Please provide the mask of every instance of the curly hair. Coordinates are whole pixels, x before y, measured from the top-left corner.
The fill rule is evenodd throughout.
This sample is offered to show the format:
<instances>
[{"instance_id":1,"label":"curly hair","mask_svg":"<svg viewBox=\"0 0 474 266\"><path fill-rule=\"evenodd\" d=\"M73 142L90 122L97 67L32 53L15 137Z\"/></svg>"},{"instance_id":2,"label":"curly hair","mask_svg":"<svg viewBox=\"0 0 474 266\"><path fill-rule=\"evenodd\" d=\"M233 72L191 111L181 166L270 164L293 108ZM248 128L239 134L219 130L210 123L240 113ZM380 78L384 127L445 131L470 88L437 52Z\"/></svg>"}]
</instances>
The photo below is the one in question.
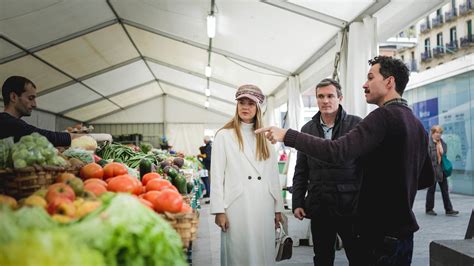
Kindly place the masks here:
<instances>
[{"instance_id":1,"label":"curly hair","mask_svg":"<svg viewBox=\"0 0 474 266\"><path fill-rule=\"evenodd\" d=\"M380 73L385 79L392 75L395 79L396 87L396 91L402 96L403 93L408 82L410 73L407 67L404 62L399 59L394 58L387 56L377 56L367 62L372 66L376 64L380 64Z\"/></svg>"}]
</instances>

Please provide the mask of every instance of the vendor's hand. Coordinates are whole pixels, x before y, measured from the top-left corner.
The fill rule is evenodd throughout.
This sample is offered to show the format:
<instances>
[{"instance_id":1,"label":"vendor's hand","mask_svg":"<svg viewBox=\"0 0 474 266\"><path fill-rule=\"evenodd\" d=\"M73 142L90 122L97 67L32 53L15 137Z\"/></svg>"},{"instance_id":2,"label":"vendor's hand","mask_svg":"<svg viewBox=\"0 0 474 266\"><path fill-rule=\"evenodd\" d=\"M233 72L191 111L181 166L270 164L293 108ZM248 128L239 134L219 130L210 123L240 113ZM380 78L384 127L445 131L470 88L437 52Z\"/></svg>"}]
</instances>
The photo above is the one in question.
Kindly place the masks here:
<instances>
[{"instance_id":1,"label":"vendor's hand","mask_svg":"<svg viewBox=\"0 0 474 266\"><path fill-rule=\"evenodd\" d=\"M278 213L275 213L275 229L279 228L280 226L281 221L282 223L282 216L280 212L276 212Z\"/></svg>"},{"instance_id":2,"label":"vendor's hand","mask_svg":"<svg viewBox=\"0 0 474 266\"><path fill-rule=\"evenodd\" d=\"M304 209L302 208L296 208L294 211L294 215L297 219L302 220L303 220L303 219L306 215Z\"/></svg>"},{"instance_id":3,"label":"vendor's hand","mask_svg":"<svg viewBox=\"0 0 474 266\"><path fill-rule=\"evenodd\" d=\"M258 129L254 132L257 134L262 133L264 133L266 138L273 144L274 144L277 142L283 142L285 136L288 129L284 129L271 126L273 127L267 127Z\"/></svg>"},{"instance_id":4,"label":"vendor's hand","mask_svg":"<svg viewBox=\"0 0 474 266\"><path fill-rule=\"evenodd\" d=\"M227 217L225 213L217 213L215 217L215 223L220 227L223 232L226 232L229 227L229 223Z\"/></svg>"}]
</instances>

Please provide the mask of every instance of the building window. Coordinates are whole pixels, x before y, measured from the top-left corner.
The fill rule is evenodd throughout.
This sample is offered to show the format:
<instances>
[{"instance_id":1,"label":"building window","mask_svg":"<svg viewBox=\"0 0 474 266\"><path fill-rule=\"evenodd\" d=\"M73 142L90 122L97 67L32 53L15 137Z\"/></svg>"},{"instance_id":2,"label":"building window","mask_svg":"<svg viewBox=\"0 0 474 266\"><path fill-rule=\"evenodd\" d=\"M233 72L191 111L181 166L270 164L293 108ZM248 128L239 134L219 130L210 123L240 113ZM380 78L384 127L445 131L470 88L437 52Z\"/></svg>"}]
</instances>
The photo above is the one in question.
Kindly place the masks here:
<instances>
[{"instance_id":1,"label":"building window","mask_svg":"<svg viewBox=\"0 0 474 266\"><path fill-rule=\"evenodd\" d=\"M437 36L437 48L439 48L443 46L443 35L442 33L438 33Z\"/></svg>"},{"instance_id":2,"label":"building window","mask_svg":"<svg viewBox=\"0 0 474 266\"><path fill-rule=\"evenodd\" d=\"M427 54L429 52L431 48L430 47L430 40L428 37L426 40L425 38L424 45L425 43L424 50Z\"/></svg>"},{"instance_id":3,"label":"building window","mask_svg":"<svg viewBox=\"0 0 474 266\"><path fill-rule=\"evenodd\" d=\"M456 1L455 0L451 0L451 5L453 11L456 7Z\"/></svg>"},{"instance_id":4,"label":"building window","mask_svg":"<svg viewBox=\"0 0 474 266\"><path fill-rule=\"evenodd\" d=\"M450 30L450 43L453 44L457 39L457 32L456 27L452 27Z\"/></svg>"},{"instance_id":5,"label":"building window","mask_svg":"<svg viewBox=\"0 0 474 266\"><path fill-rule=\"evenodd\" d=\"M467 23L467 34L469 39L472 39L472 20L469 20L465 23Z\"/></svg>"},{"instance_id":6,"label":"building window","mask_svg":"<svg viewBox=\"0 0 474 266\"><path fill-rule=\"evenodd\" d=\"M436 15L437 17L441 15L442 13L441 12L441 8L436 10Z\"/></svg>"},{"instance_id":7,"label":"building window","mask_svg":"<svg viewBox=\"0 0 474 266\"><path fill-rule=\"evenodd\" d=\"M405 61L404 55L401 55L401 60L404 61Z\"/></svg>"},{"instance_id":8,"label":"building window","mask_svg":"<svg viewBox=\"0 0 474 266\"><path fill-rule=\"evenodd\" d=\"M411 60L414 60L415 58L415 52L413 51L411 51Z\"/></svg>"}]
</instances>

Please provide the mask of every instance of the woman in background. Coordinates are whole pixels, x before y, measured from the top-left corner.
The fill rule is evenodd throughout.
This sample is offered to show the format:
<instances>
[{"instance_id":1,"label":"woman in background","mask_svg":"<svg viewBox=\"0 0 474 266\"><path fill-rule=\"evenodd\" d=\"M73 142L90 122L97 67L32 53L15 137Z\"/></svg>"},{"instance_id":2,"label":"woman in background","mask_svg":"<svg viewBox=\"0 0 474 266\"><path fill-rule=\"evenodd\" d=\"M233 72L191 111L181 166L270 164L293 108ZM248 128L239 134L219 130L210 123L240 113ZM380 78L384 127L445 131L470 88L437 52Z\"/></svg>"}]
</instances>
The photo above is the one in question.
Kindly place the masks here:
<instances>
[{"instance_id":1,"label":"woman in background","mask_svg":"<svg viewBox=\"0 0 474 266\"><path fill-rule=\"evenodd\" d=\"M429 146L429 154L432 161L436 181L434 185L428 189L426 197L426 204L425 206L426 214L431 215L437 215L437 213L433 210L434 206L434 199L436 187L436 183L439 184L442 196L445 211L446 215L451 216L455 216L460 212L453 209L449 196L447 176L443 172L442 160L442 156L447 154L447 146L445 142L441 138L443 132L443 128L438 125L433 125L430 131L431 135Z\"/></svg>"},{"instance_id":2,"label":"woman in background","mask_svg":"<svg viewBox=\"0 0 474 266\"><path fill-rule=\"evenodd\" d=\"M257 135L253 132L262 126L262 116L261 105L264 100L264 96L259 88L253 85L244 85L238 88L236 95L237 104L235 116L217 132L213 143L211 170L213 178L211 185L211 213L216 215L215 222L221 229L221 265L255 265L262 266L275 264L275 228L281 220L281 212L283 208L276 153L262 133Z\"/></svg>"}]
</instances>

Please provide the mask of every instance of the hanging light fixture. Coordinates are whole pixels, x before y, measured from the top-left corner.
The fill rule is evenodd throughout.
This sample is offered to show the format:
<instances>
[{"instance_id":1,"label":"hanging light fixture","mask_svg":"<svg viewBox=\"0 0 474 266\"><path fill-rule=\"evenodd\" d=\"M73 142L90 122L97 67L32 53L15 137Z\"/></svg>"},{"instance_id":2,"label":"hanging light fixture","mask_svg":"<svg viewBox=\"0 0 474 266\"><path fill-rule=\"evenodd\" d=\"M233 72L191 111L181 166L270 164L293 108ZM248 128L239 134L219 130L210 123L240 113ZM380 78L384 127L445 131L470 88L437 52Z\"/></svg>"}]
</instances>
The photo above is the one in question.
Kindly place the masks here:
<instances>
[{"instance_id":1,"label":"hanging light fixture","mask_svg":"<svg viewBox=\"0 0 474 266\"><path fill-rule=\"evenodd\" d=\"M211 95L211 92L209 88L206 88L205 91L205 96L208 97Z\"/></svg>"},{"instance_id":2,"label":"hanging light fixture","mask_svg":"<svg viewBox=\"0 0 474 266\"><path fill-rule=\"evenodd\" d=\"M204 104L205 108L209 108L209 102L207 99Z\"/></svg>"},{"instance_id":3,"label":"hanging light fixture","mask_svg":"<svg viewBox=\"0 0 474 266\"><path fill-rule=\"evenodd\" d=\"M211 78L212 73L212 69L210 65L207 65L205 68L205 76L209 78L210 76Z\"/></svg>"},{"instance_id":4,"label":"hanging light fixture","mask_svg":"<svg viewBox=\"0 0 474 266\"><path fill-rule=\"evenodd\" d=\"M212 11L212 13L207 16L207 34L209 38L214 38L216 33L216 18Z\"/></svg>"}]
</instances>

